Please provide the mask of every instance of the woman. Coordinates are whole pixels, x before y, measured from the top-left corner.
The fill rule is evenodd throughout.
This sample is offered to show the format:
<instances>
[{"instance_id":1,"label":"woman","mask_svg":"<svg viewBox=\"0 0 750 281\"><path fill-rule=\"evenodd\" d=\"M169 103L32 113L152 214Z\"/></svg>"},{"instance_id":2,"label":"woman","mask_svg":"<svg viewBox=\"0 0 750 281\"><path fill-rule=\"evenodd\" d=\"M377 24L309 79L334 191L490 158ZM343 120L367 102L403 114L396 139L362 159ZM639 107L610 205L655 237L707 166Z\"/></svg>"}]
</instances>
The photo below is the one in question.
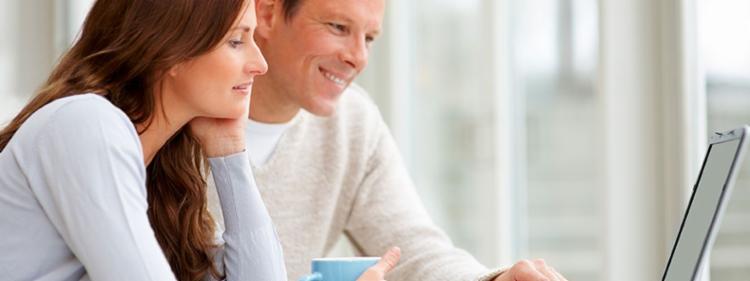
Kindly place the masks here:
<instances>
[{"instance_id":1,"label":"woman","mask_svg":"<svg viewBox=\"0 0 750 281\"><path fill-rule=\"evenodd\" d=\"M40 92L0 133L0 257L0 280L212 280L286 280L281 248L252 177L244 145L242 121L247 116L252 78L266 71L267 65L252 39L255 23L252 1L154 0L98 0L86 19L80 38L63 57ZM207 161L210 165L218 190L225 219L224 246L216 245L213 221L206 209L206 185L202 168ZM396 251L385 258L391 266L399 257ZM365 280L382 280L382 274L376 275Z\"/></svg>"}]
</instances>

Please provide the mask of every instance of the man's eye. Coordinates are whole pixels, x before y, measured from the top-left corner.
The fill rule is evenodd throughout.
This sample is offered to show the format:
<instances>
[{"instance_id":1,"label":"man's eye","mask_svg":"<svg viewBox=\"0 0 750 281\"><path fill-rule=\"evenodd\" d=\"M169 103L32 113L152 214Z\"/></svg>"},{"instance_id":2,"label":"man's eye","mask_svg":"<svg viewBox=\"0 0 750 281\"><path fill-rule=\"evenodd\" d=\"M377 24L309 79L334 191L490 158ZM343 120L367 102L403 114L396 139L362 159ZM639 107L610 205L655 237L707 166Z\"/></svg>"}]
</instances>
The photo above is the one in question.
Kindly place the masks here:
<instances>
[{"instance_id":1,"label":"man's eye","mask_svg":"<svg viewBox=\"0 0 750 281\"><path fill-rule=\"evenodd\" d=\"M340 32L346 32L347 28L345 25L334 23L328 23L329 26L334 29Z\"/></svg>"}]
</instances>

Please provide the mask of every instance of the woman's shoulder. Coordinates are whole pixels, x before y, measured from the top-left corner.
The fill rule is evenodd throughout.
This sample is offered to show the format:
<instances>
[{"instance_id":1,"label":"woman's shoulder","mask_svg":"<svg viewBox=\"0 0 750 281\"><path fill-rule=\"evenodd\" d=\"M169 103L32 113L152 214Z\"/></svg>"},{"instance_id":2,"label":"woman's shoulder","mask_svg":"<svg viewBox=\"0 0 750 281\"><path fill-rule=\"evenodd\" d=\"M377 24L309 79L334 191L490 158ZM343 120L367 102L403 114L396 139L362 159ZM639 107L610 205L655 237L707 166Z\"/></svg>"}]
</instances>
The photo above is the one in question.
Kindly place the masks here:
<instances>
[{"instance_id":1,"label":"woman's shoulder","mask_svg":"<svg viewBox=\"0 0 750 281\"><path fill-rule=\"evenodd\" d=\"M127 127L132 127L132 124L126 114L103 97L96 94L81 94L57 99L42 107L33 114L26 122L32 124L36 123L42 126L68 126L83 127L87 126L102 127L122 126Z\"/></svg>"},{"instance_id":2,"label":"woman's shoulder","mask_svg":"<svg viewBox=\"0 0 750 281\"><path fill-rule=\"evenodd\" d=\"M38 141L48 138L53 138L57 142L82 142L95 145L103 143L132 145L140 146L137 133L134 126L125 113L101 96L96 94L80 94L58 99L42 107L29 117L19 130L14 138L25 140L33 139Z\"/></svg>"},{"instance_id":3,"label":"woman's shoulder","mask_svg":"<svg viewBox=\"0 0 750 281\"><path fill-rule=\"evenodd\" d=\"M130 123L129 119L126 114L106 99L100 95L91 93L76 95L58 99L46 105L38 110L35 114L42 115L39 117L47 116L48 119L57 123L74 123L70 125L84 125L91 122L84 122L88 120L96 119L104 121L112 121L119 122L126 121ZM107 122L101 122L104 124L112 124Z\"/></svg>"}]
</instances>

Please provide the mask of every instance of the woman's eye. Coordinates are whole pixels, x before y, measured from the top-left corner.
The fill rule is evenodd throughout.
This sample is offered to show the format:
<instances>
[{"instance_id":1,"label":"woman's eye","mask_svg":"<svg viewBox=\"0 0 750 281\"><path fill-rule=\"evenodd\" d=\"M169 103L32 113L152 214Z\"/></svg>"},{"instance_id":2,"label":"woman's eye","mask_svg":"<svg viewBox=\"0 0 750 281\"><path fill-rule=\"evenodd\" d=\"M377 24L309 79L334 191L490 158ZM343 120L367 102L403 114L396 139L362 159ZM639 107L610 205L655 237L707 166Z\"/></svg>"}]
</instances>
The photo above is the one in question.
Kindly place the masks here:
<instances>
[{"instance_id":1,"label":"woman's eye","mask_svg":"<svg viewBox=\"0 0 750 281\"><path fill-rule=\"evenodd\" d=\"M230 40L229 43L230 47L235 48L237 48L243 44L244 44L244 42L240 40Z\"/></svg>"}]
</instances>

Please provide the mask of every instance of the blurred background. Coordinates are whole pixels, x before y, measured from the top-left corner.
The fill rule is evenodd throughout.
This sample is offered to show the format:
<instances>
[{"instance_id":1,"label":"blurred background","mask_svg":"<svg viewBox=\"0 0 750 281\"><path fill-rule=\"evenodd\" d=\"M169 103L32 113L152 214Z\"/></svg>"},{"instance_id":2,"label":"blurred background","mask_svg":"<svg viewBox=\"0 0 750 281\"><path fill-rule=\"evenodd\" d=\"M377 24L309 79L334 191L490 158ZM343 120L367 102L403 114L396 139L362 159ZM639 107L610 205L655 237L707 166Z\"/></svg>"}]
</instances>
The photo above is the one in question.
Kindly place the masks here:
<instances>
[{"instance_id":1,"label":"blurred background","mask_svg":"<svg viewBox=\"0 0 750 281\"><path fill-rule=\"evenodd\" d=\"M368 68L357 81L372 95L390 126L430 214L457 244L491 267L509 263L521 258L543 257L571 280L659 280L703 157L710 132L726 130L750 123L750 0L411 0L387 1L384 34L373 46ZM12 0L0 2L0 124L6 124L44 81L60 54L73 42L92 0ZM745 281L750 275L750 162L745 161L710 259L706 280ZM343 240L332 255L349 253Z\"/></svg>"}]
</instances>

